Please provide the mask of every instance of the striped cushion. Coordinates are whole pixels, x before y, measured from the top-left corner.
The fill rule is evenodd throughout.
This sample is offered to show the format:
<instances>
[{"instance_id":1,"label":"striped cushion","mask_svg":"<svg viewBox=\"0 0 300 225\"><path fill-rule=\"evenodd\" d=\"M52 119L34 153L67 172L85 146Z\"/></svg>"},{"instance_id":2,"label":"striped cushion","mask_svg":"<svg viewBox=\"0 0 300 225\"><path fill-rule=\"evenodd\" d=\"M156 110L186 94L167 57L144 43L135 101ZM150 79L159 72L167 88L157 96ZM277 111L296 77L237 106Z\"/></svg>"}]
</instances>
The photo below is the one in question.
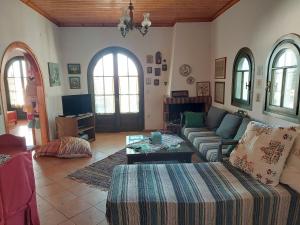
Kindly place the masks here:
<instances>
[{"instance_id":1,"label":"striped cushion","mask_svg":"<svg viewBox=\"0 0 300 225\"><path fill-rule=\"evenodd\" d=\"M147 164L117 166L113 173L111 186L107 198L107 207L106 214L110 225L207 225L300 225L300 195L283 185L279 185L275 187L268 186L263 184L251 177L227 164L217 163L199 163L197 164Z\"/></svg>"},{"instance_id":2,"label":"striped cushion","mask_svg":"<svg viewBox=\"0 0 300 225\"><path fill-rule=\"evenodd\" d=\"M215 132L213 131L202 131L198 132L190 132L188 136L188 139L192 144L194 140L196 137L209 137L216 136Z\"/></svg>"},{"instance_id":3,"label":"striped cushion","mask_svg":"<svg viewBox=\"0 0 300 225\"><path fill-rule=\"evenodd\" d=\"M220 141L221 139L221 137L217 136L212 136L210 137L196 137L193 142L193 146L197 149L199 149L199 145L202 143L209 143L213 142L215 143Z\"/></svg>"},{"instance_id":4,"label":"striped cushion","mask_svg":"<svg viewBox=\"0 0 300 225\"><path fill-rule=\"evenodd\" d=\"M193 132L208 131L208 129L203 127L204 128L189 128L183 127L182 130L182 134L186 137L188 137L189 133Z\"/></svg>"},{"instance_id":5,"label":"striped cushion","mask_svg":"<svg viewBox=\"0 0 300 225\"><path fill-rule=\"evenodd\" d=\"M217 162L218 160L218 152L219 142L211 142L209 143L200 143L198 150L202 158L209 162ZM224 155L228 153L228 148L227 146L223 146L222 149L222 154Z\"/></svg>"}]
</instances>

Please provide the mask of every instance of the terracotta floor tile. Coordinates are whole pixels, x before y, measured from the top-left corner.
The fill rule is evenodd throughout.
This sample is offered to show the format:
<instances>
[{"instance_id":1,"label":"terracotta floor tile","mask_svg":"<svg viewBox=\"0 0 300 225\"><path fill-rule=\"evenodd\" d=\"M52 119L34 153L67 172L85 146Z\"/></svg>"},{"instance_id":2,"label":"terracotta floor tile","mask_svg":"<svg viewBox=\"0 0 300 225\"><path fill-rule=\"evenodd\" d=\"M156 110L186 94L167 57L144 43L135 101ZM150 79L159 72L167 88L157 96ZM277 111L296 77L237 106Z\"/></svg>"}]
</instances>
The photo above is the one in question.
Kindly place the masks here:
<instances>
[{"instance_id":1,"label":"terracotta floor tile","mask_svg":"<svg viewBox=\"0 0 300 225\"><path fill-rule=\"evenodd\" d=\"M86 211L76 216L71 219L76 225L96 225L98 224L105 219L105 217L104 213L93 207Z\"/></svg>"},{"instance_id":2,"label":"terracotta floor tile","mask_svg":"<svg viewBox=\"0 0 300 225\"><path fill-rule=\"evenodd\" d=\"M36 189L37 193L41 196L43 197L47 197L51 195L54 195L66 189L57 183L52 183L54 184L51 184L47 186L41 187L37 186Z\"/></svg>"},{"instance_id":3,"label":"terracotta floor tile","mask_svg":"<svg viewBox=\"0 0 300 225\"><path fill-rule=\"evenodd\" d=\"M63 191L56 193L55 194L44 197L45 201L46 200L52 205L57 208L64 204L66 202L74 199L78 197L77 196L66 190L63 190Z\"/></svg>"},{"instance_id":4,"label":"terracotta floor tile","mask_svg":"<svg viewBox=\"0 0 300 225\"><path fill-rule=\"evenodd\" d=\"M104 200L102 201L96 205L95 206L95 207L104 213L106 213L106 200Z\"/></svg>"},{"instance_id":5,"label":"terracotta floor tile","mask_svg":"<svg viewBox=\"0 0 300 225\"><path fill-rule=\"evenodd\" d=\"M94 205L95 205L101 202L102 201L107 199L107 192L106 192L99 190L96 189L87 194L80 196L79 198L84 200L88 202L89 204Z\"/></svg>"},{"instance_id":6,"label":"terracotta floor tile","mask_svg":"<svg viewBox=\"0 0 300 225\"><path fill-rule=\"evenodd\" d=\"M75 223L70 220L67 221L59 224L60 225L77 225Z\"/></svg>"},{"instance_id":7,"label":"terracotta floor tile","mask_svg":"<svg viewBox=\"0 0 300 225\"><path fill-rule=\"evenodd\" d=\"M39 215L45 214L47 211L53 208L53 206L48 202L44 199L38 195L36 196L37 202L37 204Z\"/></svg>"},{"instance_id":8,"label":"terracotta floor tile","mask_svg":"<svg viewBox=\"0 0 300 225\"><path fill-rule=\"evenodd\" d=\"M68 188L68 190L72 193L77 196L81 196L89 193L93 191L95 189L93 188L92 188L85 184L79 183L78 184L72 187Z\"/></svg>"},{"instance_id":9,"label":"terracotta floor tile","mask_svg":"<svg viewBox=\"0 0 300 225\"><path fill-rule=\"evenodd\" d=\"M92 207L92 205L81 199L75 198L75 199L68 201L63 202L58 206L56 206L57 210L64 214L66 217L70 218L74 216L83 212Z\"/></svg>"},{"instance_id":10,"label":"terracotta floor tile","mask_svg":"<svg viewBox=\"0 0 300 225\"><path fill-rule=\"evenodd\" d=\"M62 213L61 213L54 209L51 209L47 211L47 212L40 216L40 221L41 225L56 225L61 223L68 220L67 219Z\"/></svg>"}]
</instances>

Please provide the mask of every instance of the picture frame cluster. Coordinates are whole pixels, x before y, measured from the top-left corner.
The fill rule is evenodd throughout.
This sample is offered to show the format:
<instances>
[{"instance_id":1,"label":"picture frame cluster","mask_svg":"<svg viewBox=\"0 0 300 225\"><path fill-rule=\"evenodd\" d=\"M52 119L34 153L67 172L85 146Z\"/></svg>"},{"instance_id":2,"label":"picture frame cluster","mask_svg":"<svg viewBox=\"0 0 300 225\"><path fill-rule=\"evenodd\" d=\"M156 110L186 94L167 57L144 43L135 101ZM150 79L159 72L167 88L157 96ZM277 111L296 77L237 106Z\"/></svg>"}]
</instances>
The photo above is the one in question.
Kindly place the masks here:
<instances>
[{"instance_id":1,"label":"picture frame cluster","mask_svg":"<svg viewBox=\"0 0 300 225\"><path fill-rule=\"evenodd\" d=\"M72 89L81 89L81 80L79 75L81 75L81 65L78 63L71 63L67 64L67 70L69 75L72 75L69 78L69 88Z\"/></svg>"},{"instance_id":2,"label":"picture frame cluster","mask_svg":"<svg viewBox=\"0 0 300 225\"><path fill-rule=\"evenodd\" d=\"M146 74L152 77L146 77L145 80L146 85L151 85L158 86L162 83L166 85L167 85L167 81L161 82L160 83L160 78L162 74L168 70L167 60L162 58L162 53L159 51L158 51L153 55L150 54L146 55L146 65L147 63L146 70ZM153 83L152 81L153 79Z\"/></svg>"}]
</instances>

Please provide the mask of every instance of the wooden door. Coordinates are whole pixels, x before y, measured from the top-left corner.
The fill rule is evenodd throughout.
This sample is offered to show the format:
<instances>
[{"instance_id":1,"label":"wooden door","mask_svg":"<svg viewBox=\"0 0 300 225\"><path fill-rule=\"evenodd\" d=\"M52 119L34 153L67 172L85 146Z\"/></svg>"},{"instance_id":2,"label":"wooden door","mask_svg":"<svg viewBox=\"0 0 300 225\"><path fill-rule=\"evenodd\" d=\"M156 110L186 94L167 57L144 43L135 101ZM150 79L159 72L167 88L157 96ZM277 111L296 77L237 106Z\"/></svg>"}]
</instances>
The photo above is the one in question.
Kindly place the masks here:
<instances>
[{"instance_id":1,"label":"wooden door","mask_svg":"<svg viewBox=\"0 0 300 225\"><path fill-rule=\"evenodd\" d=\"M136 131L144 129L144 116L143 71L141 66L136 56L128 50L122 48L115 47L104 50L98 53L92 60L89 67L89 91L92 96L94 104L94 111L96 115L96 131L102 132L105 131Z\"/></svg>"}]
</instances>

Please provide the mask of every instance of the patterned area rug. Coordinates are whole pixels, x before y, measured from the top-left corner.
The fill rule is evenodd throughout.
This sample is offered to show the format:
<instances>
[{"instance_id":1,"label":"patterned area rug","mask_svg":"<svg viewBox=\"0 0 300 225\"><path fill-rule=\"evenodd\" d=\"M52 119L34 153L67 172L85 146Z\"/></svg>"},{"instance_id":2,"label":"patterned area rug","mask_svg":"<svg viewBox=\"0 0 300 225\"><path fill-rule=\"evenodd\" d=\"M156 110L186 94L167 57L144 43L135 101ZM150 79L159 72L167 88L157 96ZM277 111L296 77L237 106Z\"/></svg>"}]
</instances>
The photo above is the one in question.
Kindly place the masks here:
<instances>
[{"instance_id":1,"label":"patterned area rug","mask_svg":"<svg viewBox=\"0 0 300 225\"><path fill-rule=\"evenodd\" d=\"M110 188L112 174L114 167L119 165L126 164L127 162L126 153L126 149L123 149L111 155L104 159L94 163L84 168L78 170L71 174L67 176L69 178L77 181L81 183L85 183L92 186L99 188L104 191L106 191Z\"/></svg>"}]
</instances>

